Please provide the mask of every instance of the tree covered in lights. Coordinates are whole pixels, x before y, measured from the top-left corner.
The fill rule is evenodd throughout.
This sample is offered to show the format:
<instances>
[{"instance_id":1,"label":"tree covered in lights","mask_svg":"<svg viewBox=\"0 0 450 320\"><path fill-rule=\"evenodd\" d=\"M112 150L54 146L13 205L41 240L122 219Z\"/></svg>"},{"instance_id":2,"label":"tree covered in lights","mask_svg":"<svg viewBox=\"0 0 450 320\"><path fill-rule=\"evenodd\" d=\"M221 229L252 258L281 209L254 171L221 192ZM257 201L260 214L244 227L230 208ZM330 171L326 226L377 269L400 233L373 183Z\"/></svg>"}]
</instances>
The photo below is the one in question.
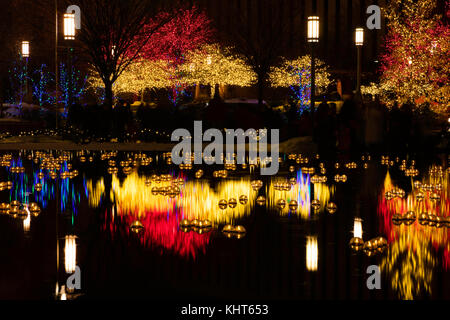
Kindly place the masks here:
<instances>
[{"instance_id":1,"label":"tree covered in lights","mask_svg":"<svg viewBox=\"0 0 450 320\"><path fill-rule=\"evenodd\" d=\"M47 66L43 63L39 68L34 71L31 79L32 83L33 91L33 96L35 100L41 108L46 105L54 103L54 96L51 92L49 87L50 83L54 82L54 76L51 72L47 71Z\"/></svg>"},{"instance_id":2,"label":"tree covered in lights","mask_svg":"<svg viewBox=\"0 0 450 320\"><path fill-rule=\"evenodd\" d=\"M11 68L8 72L9 73L10 89L10 95L8 101L12 104L16 105L19 110L19 114L22 114L22 109L27 90L26 85L27 87L28 74L27 67L27 63L26 59L21 59L14 61L14 62Z\"/></svg>"},{"instance_id":3,"label":"tree covered in lights","mask_svg":"<svg viewBox=\"0 0 450 320\"><path fill-rule=\"evenodd\" d=\"M447 23L445 23L441 16L435 14L436 1L430 0L393 0L386 6L385 11L388 32L385 42L386 51L381 59L382 65L381 70L382 74L379 89L382 101L391 107L396 103L399 105L410 104L419 110L427 105L436 113L449 114L450 98L449 76L450 68L449 50L450 42L450 31Z\"/></svg>"},{"instance_id":4,"label":"tree covered in lights","mask_svg":"<svg viewBox=\"0 0 450 320\"><path fill-rule=\"evenodd\" d=\"M186 55L190 52L198 49L202 46L210 42L214 33L211 21L205 13L194 6L188 9L177 9L173 11L175 12L162 14L163 17L168 16L175 17L159 28L157 32L154 32L147 43L143 46L140 58L153 61L165 61L165 63L159 63L158 66L164 66L165 72L169 77L168 81L171 88L169 97L173 104L177 104L181 95L185 90L188 84L186 81L186 73L182 66L186 60ZM153 28L151 23L148 28Z\"/></svg>"},{"instance_id":5,"label":"tree covered in lights","mask_svg":"<svg viewBox=\"0 0 450 320\"><path fill-rule=\"evenodd\" d=\"M278 67L272 67L269 76L270 82L273 87L283 87L290 88L292 98L297 103L300 113L311 109L311 60L310 56L306 55L293 60L284 60L282 64ZM331 82L331 77L328 71L328 66L323 61L316 59L316 89L325 89Z\"/></svg>"},{"instance_id":6,"label":"tree covered in lights","mask_svg":"<svg viewBox=\"0 0 450 320\"><path fill-rule=\"evenodd\" d=\"M82 30L77 37L80 41L84 52L88 58L92 68L103 83L105 104L112 108L113 98L113 85L122 74L139 56L152 35L173 18L171 14L162 15L157 12L168 0L95 0L78 0L77 4L82 8Z\"/></svg>"},{"instance_id":7,"label":"tree covered in lights","mask_svg":"<svg viewBox=\"0 0 450 320\"><path fill-rule=\"evenodd\" d=\"M60 100L59 101L64 107L64 114L66 117L68 107L76 100L80 98L83 94L86 88L87 76L83 76L80 70L76 69L75 66L68 66L61 62L59 70L60 73L59 78L59 87L61 92L59 96Z\"/></svg>"},{"instance_id":8,"label":"tree covered in lights","mask_svg":"<svg viewBox=\"0 0 450 320\"><path fill-rule=\"evenodd\" d=\"M186 78L187 82L196 84L209 85L214 91L215 85L229 85L245 87L250 86L256 81L256 75L250 66L246 64L244 58L232 53L231 49L223 48L218 44L209 44L190 52L186 56L186 60L182 67ZM213 90L212 96L215 95Z\"/></svg>"},{"instance_id":9,"label":"tree covered in lights","mask_svg":"<svg viewBox=\"0 0 450 320\"><path fill-rule=\"evenodd\" d=\"M149 60L140 58L132 63L122 74L116 81L113 86L114 95L116 96L122 93L127 93L142 94L145 89L159 89L171 87L175 84L171 80L170 68L165 60ZM97 76L94 75L89 78L89 85L94 88L101 88L103 84L102 80Z\"/></svg>"}]
</instances>

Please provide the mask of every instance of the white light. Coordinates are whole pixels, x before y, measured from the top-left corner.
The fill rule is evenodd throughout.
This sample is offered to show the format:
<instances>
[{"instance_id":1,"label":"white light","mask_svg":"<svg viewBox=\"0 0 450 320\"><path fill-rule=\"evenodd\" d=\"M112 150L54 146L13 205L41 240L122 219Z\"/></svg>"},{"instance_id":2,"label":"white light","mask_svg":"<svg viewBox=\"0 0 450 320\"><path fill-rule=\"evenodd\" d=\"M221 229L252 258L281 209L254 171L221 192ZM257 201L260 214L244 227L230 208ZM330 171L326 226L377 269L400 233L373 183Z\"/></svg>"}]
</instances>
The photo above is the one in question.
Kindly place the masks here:
<instances>
[{"instance_id":1,"label":"white light","mask_svg":"<svg viewBox=\"0 0 450 320\"><path fill-rule=\"evenodd\" d=\"M22 41L22 57L27 58L30 56L30 45L29 41Z\"/></svg>"},{"instance_id":2,"label":"white light","mask_svg":"<svg viewBox=\"0 0 450 320\"><path fill-rule=\"evenodd\" d=\"M67 40L74 40L75 38L75 14L71 13L68 13L64 14L64 39Z\"/></svg>"},{"instance_id":3,"label":"white light","mask_svg":"<svg viewBox=\"0 0 450 320\"><path fill-rule=\"evenodd\" d=\"M67 235L65 238L65 250L64 248L65 256L65 269L66 273L71 274L75 272L76 264L76 236L72 235Z\"/></svg>"},{"instance_id":4,"label":"white light","mask_svg":"<svg viewBox=\"0 0 450 320\"><path fill-rule=\"evenodd\" d=\"M363 239L362 238L362 233L363 235L362 226L362 219L359 218L355 218L354 221L354 226L353 231L354 237Z\"/></svg>"},{"instance_id":5,"label":"white light","mask_svg":"<svg viewBox=\"0 0 450 320\"><path fill-rule=\"evenodd\" d=\"M308 236L307 238L306 253L306 267L308 271L317 271L318 267L318 249L317 236Z\"/></svg>"},{"instance_id":6,"label":"white light","mask_svg":"<svg viewBox=\"0 0 450 320\"><path fill-rule=\"evenodd\" d=\"M207 64L210 65L212 64L212 58L209 54L207 57Z\"/></svg>"},{"instance_id":7,"label":"white light","mask_svg":"<svg viewBox=\"0 0 450 320\"><path fill-rule=\"evenodd\" d=\"M408 64L411 65L412 63L412 59L410 56L408 59Z\"/></svg>"},{"instance_id":8,"label":"white light","mask_svg":"<svg viewBox=\"0 0 450 320\"><path fill-rule=\"evenodd\" d=\"M61 289L60 300L66 301L67 300L67 296L65 290L65 286L63 286L65 285L61 286Z\"/></svg>"},{"instance_id":9,"label":"white light","mask_svg":"<svg viewBox=\"0 0 450 320\"><path fill-rule=\"evenodd\" d=\"M431 53L435 53L434 52L437 47L437 43L436 41L432 41L431 45L432 44L430 51Z\"/></svg>"},{"instance_id":10,"label":"white light","mask_svg":"<svg viewBox=\"0 0 450 320\"><path fill-rule=\"evenodd\" d=\"M319 40L319 17L317 16L310 16L309 18L308 16L307 35L308 42L318 42Z\"/></svg>"},{"instance_id":11,"label":"white light","mask_svg":"<svg viewBox=\"0 0 450 320\"><path fill-rule=\"evenodd\" d=\"M28 207L25 208L25 209L27 213L27 218L23 220L23 226L24 232L29 232L31 223L31 219L30 210L29 212Z\"/></svg>"},{"instance_id":12,"label":"white light","mask_svg":"<svg viewBox=\"0 0 450 320\"><path fill-rule=\"evenodd\" d=\"M356 28L355 33L355 44L358 46L362 46L364 43L364 29L362 28Z\"/></svg>"}]
</instances>

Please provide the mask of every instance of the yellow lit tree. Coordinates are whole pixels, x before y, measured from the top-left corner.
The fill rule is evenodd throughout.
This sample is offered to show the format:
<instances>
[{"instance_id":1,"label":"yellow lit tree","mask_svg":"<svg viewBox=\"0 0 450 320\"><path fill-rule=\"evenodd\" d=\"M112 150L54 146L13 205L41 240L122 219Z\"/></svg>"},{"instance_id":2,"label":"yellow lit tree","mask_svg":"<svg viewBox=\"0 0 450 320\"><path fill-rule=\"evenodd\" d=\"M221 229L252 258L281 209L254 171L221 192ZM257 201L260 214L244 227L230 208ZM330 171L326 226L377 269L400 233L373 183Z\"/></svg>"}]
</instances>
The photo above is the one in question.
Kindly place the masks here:
<instances>
[{"instance_id":1,"label":"yellow lit tree","mask_svg":"<svg viewBox=\"0 0 450 320\"><path fill-rule=\"evenodd\" d=\"M167 61L161 60L156 60L138 59L127 68L116 81L113 86L114 95L116 96L121 93L131 93L140 94L146 89L157 89L170 87L174 83L171 79L171 75ZM103 87L103 83L99 77L95 75L92 75L89 81L90 85L95 88Z\"/></svg>"},{"instance_id":2,"label":"yellow lit tree","mask_svg":"<svg viewBox=\"0 0 450 320\"><path fill-rule=\"evenodd\" d=\"M269 76L270 82L273 87L290 87L294 99L298 104L301 112L310 108L311 88L311 56L306 55L293 60L284 60L281 66L272 68ZM322 60L316 59L316 78L315 83L317 89L321 90L325 89L331 82L331 77L328 71L328 67Z\"/></svg>"},{"instance_id":3,"label":"yellow lit tree","mask_svg":"<svg viewBox=\"0 0 450 320\"><path fill-rule=\"evenodd\" d=\"M213 90L212 96L214 96L214 91L215 85L229 85L245 87L250 86L255 82L256 76L251 68L245 62L241 57L231 54L231 50L221 47L217 44L213 44L203 46L198 50L191 51L187 54L185 62L181 68L184 74L186 75L185 80L189 83L193 83L205 85L210 85Z\"/></svg>"},{"instance_id":4,"label":"yellow lit tree","mask_svg":"<svg viewBox=\"0 0 450 320\"><path fill-rule=\"evenodd\" d=\"M391 108L395 103L399 105L410 104L419 109L427 105L435 112L441 114L448 114L450 105L449 72L449 59L450 33L449 29L440 16L433 14L436 7L436 1L430 0L393 0L385 7L385 15L387 19L388 33L386 39L386 52L382 57L382 75L380 85L382 100Z\"/></svg>"}]
</instances>

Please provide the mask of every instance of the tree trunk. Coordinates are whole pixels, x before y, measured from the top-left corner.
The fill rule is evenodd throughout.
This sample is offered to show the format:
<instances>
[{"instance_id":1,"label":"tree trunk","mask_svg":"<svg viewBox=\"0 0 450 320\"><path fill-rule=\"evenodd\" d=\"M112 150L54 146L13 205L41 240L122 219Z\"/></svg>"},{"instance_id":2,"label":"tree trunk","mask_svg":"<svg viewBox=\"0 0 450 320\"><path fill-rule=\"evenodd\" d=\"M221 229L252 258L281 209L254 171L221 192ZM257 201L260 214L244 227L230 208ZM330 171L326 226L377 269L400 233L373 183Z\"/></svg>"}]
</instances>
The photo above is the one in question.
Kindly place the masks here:
<instances>
[{"instance_id":1,"label":"tree trunk","mask_svg":"<svg viewBox=\"0 0 450 320\"><path fill-rule=\"evenodd\" d=\"M105 97L104 104L111 109L112 109L113 101L113 95L112 86L112 82L108 81L104 81L105 87Z\"/></svg>"},{"instance_id":2,"label":"tree trunk","mask_svg":"<svg viewBox=\"0 0 450 320\"><path fill-rule=\"evenodd\" d=\"M258 90L257 95L258 101L258 105L261 109L263 106L264 94L265 84L265 80L263 75L259 75L258 77L257 90Z\"/></svg>"},{"instance_id":3,"label":"tree trunk","mask_svg":"<svg viewBox=\"0 0 450 320\"><path fill-rule=\"evenodd\" d=\"M200 97L200 84L201 83L197 82L195 88L195 92L194 101L198 101Z\"/></svg>"}]
</instances>

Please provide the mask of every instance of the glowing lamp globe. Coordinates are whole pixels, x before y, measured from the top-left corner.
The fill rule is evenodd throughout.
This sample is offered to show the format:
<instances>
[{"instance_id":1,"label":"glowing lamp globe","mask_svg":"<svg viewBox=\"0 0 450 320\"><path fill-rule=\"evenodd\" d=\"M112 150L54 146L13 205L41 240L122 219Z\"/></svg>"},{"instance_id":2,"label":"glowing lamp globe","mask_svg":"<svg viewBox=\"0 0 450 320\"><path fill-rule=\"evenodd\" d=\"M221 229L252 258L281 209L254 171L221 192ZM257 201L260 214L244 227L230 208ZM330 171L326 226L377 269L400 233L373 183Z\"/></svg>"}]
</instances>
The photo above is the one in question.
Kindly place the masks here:
<instances>
[{"instance_id":1,"label":"glowing lamp globe","mask_svg":"<svg viewBox=\"0 0 450 320\"><path fill-rule=\"evenodd\" d=\"M64 14L64 39L67 40L74 40L75 38L75 14L71 13L68 13Z\"/></svg>"},{"instance_id":2,"label":"glowing lamp globe","mask_svg":"<svg viewBox=\"0 0 450 320\"><path fill-rule=\"evenodd\" d=\"M356 28L355 33L355 42L356 46L362 46L364 43L364 29L362 28Z\"/></svg>"},{"instance_id":3,"label":"glowing lamp globe","mask_svg":"<svg viewBox=\"0 0 450 320\"><path fill-rule=\"evenodd\" d=\"M307 33L307 41L312 43L319 42L319 17L317 16L310 16L309 18L308 16Z\"/></svg>"},{"instance_id":4,"label":"glowing lamp globe","mask_svg":"<svg viewBox=\"0 0 450 320\"><path fill-rule=\"evenodd\" d=\"M27 58L30 56L30 45L29 41L22 41L21 50L22 57Z\"/></svg>"}]
</instances>

